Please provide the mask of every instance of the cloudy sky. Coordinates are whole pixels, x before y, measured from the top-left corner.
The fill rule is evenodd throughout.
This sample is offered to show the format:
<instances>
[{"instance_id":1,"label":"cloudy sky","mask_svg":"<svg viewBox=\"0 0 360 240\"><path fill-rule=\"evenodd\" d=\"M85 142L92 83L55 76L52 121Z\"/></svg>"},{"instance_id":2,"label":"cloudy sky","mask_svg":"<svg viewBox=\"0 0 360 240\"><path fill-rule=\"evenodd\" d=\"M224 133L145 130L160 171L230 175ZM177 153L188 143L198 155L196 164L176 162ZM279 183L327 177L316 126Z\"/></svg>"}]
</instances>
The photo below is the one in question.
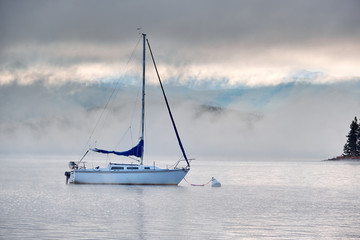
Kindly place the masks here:
<instances>
[{"instance_id":1,"label":"cloudy sky","mask_svg":"<svg viewBox=\"0 0 360 240\"><path fill-rule=\"evenodd\" d=\"M239 146L245 157L266 155L270 153L274 156L324 157L341 153L348 127L354 116L359 115L360 43L360 2L356 0L334 1L330 0L308 1L166 1L162 0L150 1L43 1L37 0L19 1L1 0L0 5L0 87L1 136L2 152L19 142L26 151L38 153L58 145L63 146L63 152L76 151L67 144L49 144L49 139L62 143L71 133L63 133L66 128L77 129L84 128L75 135L86 135L87 130L69 116L96 118L88 115L90 110L108 96L108 92L94 88L94 84L117 82L120 78L122 86L131 87L139 72L136 59L130 62L133 51L140 49L138 28L147 33L160 69L164 82L184 90L185 98L178 97L175 108L184 124L183 128L199 124L196 134L183 133L192 147L196 143L200 148L188 147L197 155L203 154L216 146L222 149L212 155L241 155L233 149ZM194 103L221 106L222 110L204 109ZM288 131L294 131L294 143L286 140ZM127 89L121 97L125 103L131 90ZM203 139L204 135L211 135L211 128L216 137ZM155 83L154 77L149 74L149 83ZM185 118L189 108L191 117ZM95 94L92 99L84 94ZM35 138L40 142L31 144ZM76 143L83 141L79 136Z\"/></svg>"},{"instance_id":2,"label":"cloudy sky","mask_svg":"<svg viewBox=\"0 0 360 240\"><path fill-rule=\"evenodd\" d=\"M318 82L340 81L360 75L360 46L359 42L360 34L360 4L357 0L351 1L273 1L136 1L8 1L0 2L1 54L0 84L16 81L27 83L43 77L52 82L70 81L89 81L118 75L121 64L127 61L138 37L136 28L140 27L147 33L159 57L158 61L165 64L167 76L175 76L183 81L195 78L199 81L204 80L226 80L228 84L262 85L275 84L287 81L300 70L324 73L314 80Z\"/></svg>"}]
</instances>

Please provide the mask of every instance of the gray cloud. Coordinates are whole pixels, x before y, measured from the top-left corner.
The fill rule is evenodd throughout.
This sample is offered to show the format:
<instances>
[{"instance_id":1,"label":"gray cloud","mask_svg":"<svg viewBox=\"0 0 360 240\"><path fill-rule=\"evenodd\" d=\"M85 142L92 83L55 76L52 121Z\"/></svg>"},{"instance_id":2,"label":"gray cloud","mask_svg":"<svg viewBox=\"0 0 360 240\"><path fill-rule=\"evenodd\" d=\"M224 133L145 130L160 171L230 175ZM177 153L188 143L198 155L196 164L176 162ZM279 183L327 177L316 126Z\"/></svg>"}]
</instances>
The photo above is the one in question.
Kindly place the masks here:
<instances>
[{"instance_id":1,"label":"gray cloud","mask_svg":"<svg viewBox=\"0 0 360 240\"><path fill-rule=\"evenodd\" d=\"M113 75L119 72L118 66L126 62L136 41L136 28L141 27L148 33L158 59L169 77L182 76L184 80L195 79L227 79L230 83L239 82L247 85L276 84L285 80L290 72L302 69L325 72L333 81L360 75L358 70L360 49L359 45L360 31L358 27L360 5L358 1L318 1L314 2L294 1L229 1L225 2L211 1L153 1L149 2L129 1L66 1L54 2L34 0L30 1L1 1L0 14L0 28L2 33L0 37L0 83L10 82L17 78L28 79L23 82L33 82L35 77L55 75L49 78L59 82L77 79L91 81ZM88 71L89 68L95 69L92 76L82 74L83 70ZM99 64L96 70L91 64ZM330 81L326 78L320 81Z\"/></svg>"},{"instance_id":2,"label":"gray cloud","mask_svg":"<svg viewBox=\"0 0 360 240\"><path fill-rule=\"evenodd\" d=\"M133 33L137 27L144 27L144 30L161 39L179 40L198 45L211 42L236 41L247 39L260 43L265 43L274 41L281 42L290 40L301 41L305 39L335 37L347 38L359 37L360 31L358 27L360 4L356 1L319 1L315 2L293 1L229 1L225 2L211 1L183 1L179 2L159 1L144 2L134 1L129 2L121 1L71 1L51 2L37 0L33 1L2 1L1 13L2 21L1 27L5 34L1 34L3 40L24 42L33 41L47 42L62 41L82 41L115 42L132 40Z\"/></svg>"}]
</instances>

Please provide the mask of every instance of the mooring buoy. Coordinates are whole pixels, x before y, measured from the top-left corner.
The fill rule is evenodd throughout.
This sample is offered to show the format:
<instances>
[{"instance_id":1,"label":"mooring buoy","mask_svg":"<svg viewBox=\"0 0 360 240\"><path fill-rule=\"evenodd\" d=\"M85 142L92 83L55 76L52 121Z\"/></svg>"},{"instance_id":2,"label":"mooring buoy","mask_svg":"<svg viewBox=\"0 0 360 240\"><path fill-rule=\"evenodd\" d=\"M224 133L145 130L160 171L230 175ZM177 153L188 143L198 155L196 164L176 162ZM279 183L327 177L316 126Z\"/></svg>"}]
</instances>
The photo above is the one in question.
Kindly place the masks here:
<instances>
[{"instance_id":1,"label":"mooring buoy","mask_svg":"<svg viewBox=\"0 0 360 240\"><path fill-rule=\"evenodd\" d=\"M218 181L217 181L213 176L211 181L212 183L212 187L221 187L221 183Z\"/></svg>"}]
</instances>

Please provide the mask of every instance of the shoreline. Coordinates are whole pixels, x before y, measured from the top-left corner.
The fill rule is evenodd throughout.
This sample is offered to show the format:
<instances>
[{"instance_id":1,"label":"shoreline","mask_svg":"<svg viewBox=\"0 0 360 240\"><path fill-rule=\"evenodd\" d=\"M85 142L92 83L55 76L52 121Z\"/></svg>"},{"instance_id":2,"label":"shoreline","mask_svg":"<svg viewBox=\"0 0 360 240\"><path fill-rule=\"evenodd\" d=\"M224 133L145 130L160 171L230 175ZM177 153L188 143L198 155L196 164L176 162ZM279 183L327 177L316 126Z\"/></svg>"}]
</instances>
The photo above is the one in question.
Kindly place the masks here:
<instances>
[{"instance_id":1,"label":"shoreline","mask_svg":"<svg viewBox=\"0 0 360 240\"><path fill-rule=\"evenodd\" d=\"M360 156L340 156L336 157L324 160L322 161L360 161Z\"/></svg>"}]
</instances>

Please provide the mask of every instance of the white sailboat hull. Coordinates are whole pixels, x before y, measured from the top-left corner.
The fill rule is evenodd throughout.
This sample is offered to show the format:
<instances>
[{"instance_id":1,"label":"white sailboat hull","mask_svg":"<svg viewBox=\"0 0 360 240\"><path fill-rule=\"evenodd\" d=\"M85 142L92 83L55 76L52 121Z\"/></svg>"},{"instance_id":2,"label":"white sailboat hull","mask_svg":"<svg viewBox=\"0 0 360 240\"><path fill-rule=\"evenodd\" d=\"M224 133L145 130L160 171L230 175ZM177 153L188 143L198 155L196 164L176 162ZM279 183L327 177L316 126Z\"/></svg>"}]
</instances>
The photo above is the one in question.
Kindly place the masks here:
<instances>
[{"instance_id":1,"label":"white sailboat hull","mask_svg":"<svg viewBox=\"0 0 360 240\"><path fill-rule=\"evenodd\" d=\"M92 169L86 170L81 169L79 170L74 170L70 172L69 183L78 184L109 184L132 185L178 185L186 175L190 169L158 169L154 170L132 171L97 171Z\"/></svg>"}]
</instances>

